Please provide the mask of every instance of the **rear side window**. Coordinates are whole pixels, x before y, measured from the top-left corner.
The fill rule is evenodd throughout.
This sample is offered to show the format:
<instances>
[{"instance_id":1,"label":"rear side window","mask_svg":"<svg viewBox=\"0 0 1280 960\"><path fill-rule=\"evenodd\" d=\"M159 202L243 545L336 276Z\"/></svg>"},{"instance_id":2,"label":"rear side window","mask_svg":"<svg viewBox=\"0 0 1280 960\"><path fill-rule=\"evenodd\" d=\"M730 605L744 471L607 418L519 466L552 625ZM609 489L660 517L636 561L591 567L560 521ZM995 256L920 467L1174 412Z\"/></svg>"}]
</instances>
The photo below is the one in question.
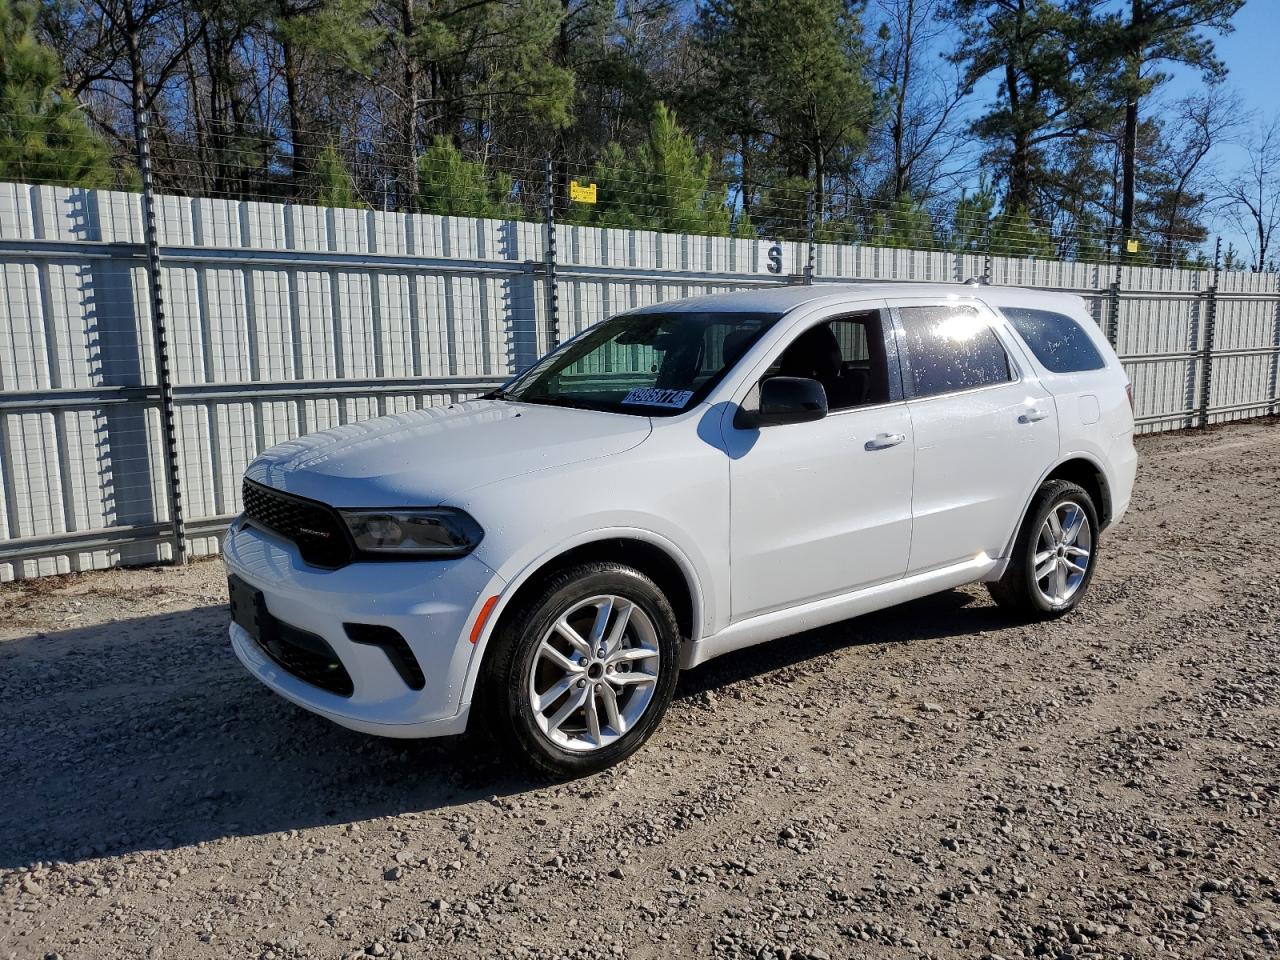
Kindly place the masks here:
<instances>
[{"instance_id":1,"label":"rear side window","mask_svg":"<svg viewBox=\"0 0 1280 960\"><path fill-rule=\"evenodd\" d=\"M1045 368L1054 374L1103 369L1106 362L1088 335L1075 320L1064 314L1044 310L1002 307L1001 311Z\"/></svg>"},{"instance_id":2,"label":"rear side window","mask_svg":"<svg viewBox=\"0 0 1280 960\"><path fill-rule=\"evenodd\" d=\"M973 307L959 305L939 306L901 307L900 315L914 396L918 398L1006 382L1013 379L1007 355L985 318Z\"/></svg>"}]
</instances>

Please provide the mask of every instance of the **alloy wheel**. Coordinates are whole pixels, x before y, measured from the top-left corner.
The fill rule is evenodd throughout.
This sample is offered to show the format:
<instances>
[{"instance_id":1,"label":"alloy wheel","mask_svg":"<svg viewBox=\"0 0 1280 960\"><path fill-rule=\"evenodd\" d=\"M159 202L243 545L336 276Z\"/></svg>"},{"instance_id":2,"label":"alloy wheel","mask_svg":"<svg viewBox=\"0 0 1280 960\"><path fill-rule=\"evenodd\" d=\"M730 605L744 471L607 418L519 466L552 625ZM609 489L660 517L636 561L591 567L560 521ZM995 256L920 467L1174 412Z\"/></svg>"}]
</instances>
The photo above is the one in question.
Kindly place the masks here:
<instances>
[{"instance_id":1,"label":"alloy wheel","mask_svg":"<svg viewBox=\"0 0 1280 960\"><path fill-rule=\"evenodd\" d=\"M1069 602L1080 589L1086 577L1093 549L1092 529L1086 512L1075 501L1067 500L1054 505L1043 524L1037 540L1033 574L1036 587L1044 601L1052 606L1061 606Z\"/></svg>"},{"instance_id":2,"label":"alloy wheel","mask_svg":"<svg viewBox=\"0 0 1280 960\"><path fill-rule=\"evenodd\" d=\"M637 725L654 698L661 666L657 631L650 617L634 602L614 594L581 599L559 615L540 641L530 667L527 686L534 717L541 732L559 748L575 752L593 752L614 743Z\"/></svg>"}]
</instances>

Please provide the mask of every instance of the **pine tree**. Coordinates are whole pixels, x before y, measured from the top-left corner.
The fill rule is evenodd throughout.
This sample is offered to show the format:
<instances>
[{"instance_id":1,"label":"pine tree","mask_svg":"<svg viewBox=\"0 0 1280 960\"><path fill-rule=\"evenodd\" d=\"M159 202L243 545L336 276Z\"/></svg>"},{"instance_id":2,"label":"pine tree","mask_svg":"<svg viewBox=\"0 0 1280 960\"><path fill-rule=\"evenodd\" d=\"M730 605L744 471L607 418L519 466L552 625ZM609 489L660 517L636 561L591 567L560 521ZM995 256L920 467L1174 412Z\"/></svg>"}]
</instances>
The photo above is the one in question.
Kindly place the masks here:
<instances>
[{"instance_id":1,"label":"pine tree","mask_svg":"<svg viewBox=\"0 0 1280 960\"><path fill-rule=\"evenodd\" d=\"M310 174L315 195L315 203L321 206L344 208L363 208L368 207L360 197L354 180L334 145L330 142L317 156Z\"/></svg>"},{"instance_id":2,"label":"pine tree","mask_svg":"<svg viewBox=\"0 0 1280 960\"><path fill-rule=\"evenodd\" d=\"M698 30L700 53L707 63L705 79L697 93L712 130L735 145L737 157L731 161L743 181L743 203L751 214L757 190L763 192L789 178L804 178L815 192L817 210L824 210L828 178L847 170L864 147L875 112L874 96L866 76L869 53L864 43L859 0L708 0L701 9Z\"/></svg>"},{"instance_id":3,"label":"pine tree","mask_svg":"<svg viewBox=\"0 0 1280 960\"><path fill-rule=\"evenodd\" d=\"M970 86L991 75L999 80L996 99L972 125L972 131L989 145L985 159L999 169L1004 185L1004 206L1011 210L1034 210L1051 194L1055 177L1051 167L1054 147L1085 131L1105 126L1114 108L1101 94L1100 63L1088 16L1051 0L952 0L945 15L960 27L962 38L952 59L966 68L965 83Z\"/></svg>"},{"instance_id":4,"label":"pine tree","mask_svg":"<svg viewBox=\"0 0 1280 960\"><path fill-rule=\"evenodd\" d=\"M442 0L438 3L411 5L391 39L411 68L405 82L413 82L412 139L424 130L427 138L445 135L461 145L521 130L546 134L569 125L572 117L574 75L550 56L564 13L560 0Z\"/></svg>"},{"instance_id":5,"label":"pine tree","mask_svg":"<svg viewBox=\"0 0 1280 960\"><path fill-rule=\"evenodd\" d=\"M922 206L914 202L910 196L902 196L873 215L869 240L871 245L903 249L928 250L934 247L934 227L932 215Z\"/></svg>"},{"instance_id":6,"label":"pine tree","mask_svg":"<svg viewBox=\"0 0 1280 960\"><path fill-rule=\"evenodd\" d=\"M1204 29L1226 34L1232 30L1231 20L1243 5L1244 0L1128 0L1127 15L1109 14L1099 23L1106 45L1104 52L1120 65L1112 84L1114 95L1123 106L1124 128L1121 149L1121 239L1127 239L1133 232L1137 210L1137 171L1142 102L1161 84L1170 78L1158 69L1161 63L1180 63L1200 70L1211 79L1221 79L1226 73L1225 66L1217 58L1212 40L1201 33ZM1096 6L1096 0L1074 0L1076 6Z\"/></svg>"},{"instance_id":7,"label":"pine tree","mask_svg":"<svg viewBox=\"0 0 1280 960\"><path fill-rule=\"evenodd\" d=\"M985 181L975 193L963 195L954 212L950 247L957 252L981 254L988 253L999 256L1053 258L1055 251L1053 237L1044 226L1034 221L1025 209L1007 207L997 213L995 195Z\"/></svg>"},{"instance_id":8,"label":"pine tree","mask_svg":"<svg viewBox=\"0 0 1280 960\"><path fill-rule=\"evenodd\" d=\"M1013 257L1031 257L1050 259L1055 256L1055 247L1051 236L1045 228L1032 220L1026 210L1018 208L1004 210L994 218L989 227L990 251L993 255Z\"/></svg>"},{"instance_id":9,"label":"pine tree","mask_svg":"<svg viewBox=\"0 0 1280 960\"><path fill-rule=\"evenodd\" d=\"M466 159L456 145L447 138L439 136L417 160L418 184L417 206L421 211L439 215L503 219L514 219L520 213L511 200L513 185L510 177L490 172L483 163Z\"/></svg>"},{"instance_id":10,"label":"pine tree","mask_svg":"<svg viewBox=\"0 0 1280 960\"><path fill-rule=\"evenodd\" d=\"M371 0L272 0L268 22L269 34L279 47L289 117L291 170L296 188L302 188L308 177L316 145L310 142L311 113L308 109L309 95L307 78L322 72L318 69L306 70L309 65L324 64L327 70L337 66L347 71L358 72L363 71L381 33L368 24Z\"/></svg>"},{"instance_id":11,"label":"pine tree","mask_svg":"<svg viewBox=\"0 0 1280 960\"><path fill-rule=\"evenodd\" d=\"M964 192L956 205L952 218L951 249L958 253L984 253L987 248L988 232L992 214L996 204L996 196L984 180L974 193Z\"/></svg>"},{"instance_id":12,"label":"pine tree","mask_svg":"<svg viewBox=\"0 0 1280 960\"><path fill-rule=\"evenodd\" d=\"M605 226L724 236L729 236L731 221L725 190L711 183L711 158L700 151L690 136L678 124L674 113L661 102L655 104L647 141L629 152L616 143L609 144L594 171L600 200L592 213L574 211L580 220Z\"/></svg>"},{"instance_id":13,"label":"pine tree","mask_svg":"<svg viewBox=\"0 0 1280 960\"><path fill-rule=\"evenodd\" d=\"M37 5L21 0L0 0L0 180L28 183L104 187L112 185L114 178L108 147L88 125L76 101L59 87L62 72L55 54L37 42L32 31Z\"/></svg>"}]
</instances>

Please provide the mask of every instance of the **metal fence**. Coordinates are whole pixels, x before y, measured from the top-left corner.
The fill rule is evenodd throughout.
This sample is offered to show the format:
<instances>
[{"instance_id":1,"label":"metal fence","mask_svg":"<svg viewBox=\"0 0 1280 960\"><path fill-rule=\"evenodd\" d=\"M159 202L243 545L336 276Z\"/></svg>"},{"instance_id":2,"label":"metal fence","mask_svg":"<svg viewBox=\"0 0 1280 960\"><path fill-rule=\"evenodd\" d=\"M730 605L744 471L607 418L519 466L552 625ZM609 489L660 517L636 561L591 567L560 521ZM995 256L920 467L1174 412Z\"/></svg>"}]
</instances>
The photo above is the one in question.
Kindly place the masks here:
<instances>
[{"instance_id":1,"label":"metal fence","mask_svg":"<svg viewBox=\"0 0 1280 960\"><path fill-rule=\"evenodd\" d=\"M1140 429L1174 429L1276 412L1280 330L1280 286L1276 275L1074 262L791 240L742 239L567 225L549 212L544 222L489 220L240 200L157 196L152 221L142 194L0 183L0 580L209 554L239 503L239 476L254 454L291 437L335 425L476 396L526 365L561 339L619 310L673 298L782 283L883 280L960 282L968 278L1080 293L1122 356L1134 385Z\"/></svg>"}]
</instances>

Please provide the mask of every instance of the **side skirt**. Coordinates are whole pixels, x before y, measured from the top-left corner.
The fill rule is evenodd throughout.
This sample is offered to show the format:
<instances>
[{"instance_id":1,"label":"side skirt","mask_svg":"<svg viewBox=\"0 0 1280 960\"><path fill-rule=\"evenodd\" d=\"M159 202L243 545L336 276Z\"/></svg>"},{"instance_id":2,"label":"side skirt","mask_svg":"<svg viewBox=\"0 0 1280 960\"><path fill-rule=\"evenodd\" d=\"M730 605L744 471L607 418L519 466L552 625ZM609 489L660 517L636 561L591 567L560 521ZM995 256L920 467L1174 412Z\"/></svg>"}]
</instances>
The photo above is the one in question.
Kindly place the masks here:
<instances>
[{"instance_id":1,"label":"side skirt","mask_svg":"<svg viewBox=\"0 0 1280 960\"><path fill-rule=\"evenodd\" d=\"M981 552L972 559L850 593L809 602L799 606L760 615L732 624L721 631L684 647L681 658L681 669L688 669L726 653L810 629L827 625L983 579L1000 563Z\"/></svg>"}]
</instances>

